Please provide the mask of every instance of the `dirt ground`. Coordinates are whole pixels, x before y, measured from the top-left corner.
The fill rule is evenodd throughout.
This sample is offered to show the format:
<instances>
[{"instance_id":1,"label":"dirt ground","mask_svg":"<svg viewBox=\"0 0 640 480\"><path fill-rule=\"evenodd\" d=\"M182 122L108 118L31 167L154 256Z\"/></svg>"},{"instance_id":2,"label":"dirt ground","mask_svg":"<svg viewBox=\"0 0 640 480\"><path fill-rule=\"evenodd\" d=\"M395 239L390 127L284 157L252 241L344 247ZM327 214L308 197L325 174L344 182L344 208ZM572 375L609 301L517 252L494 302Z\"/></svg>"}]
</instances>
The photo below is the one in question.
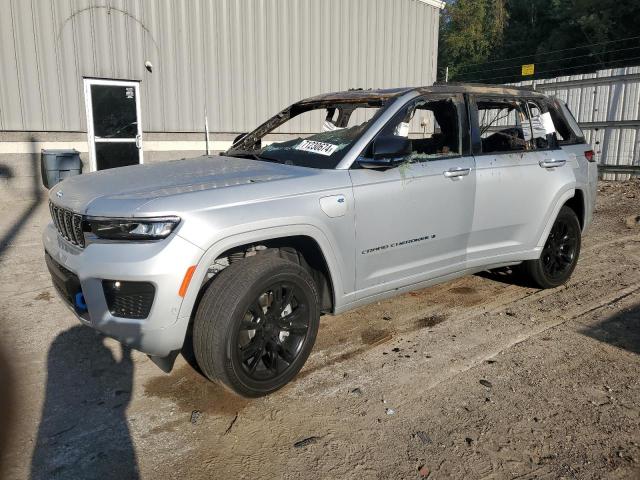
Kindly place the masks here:
<instances>
[{"instance_id":1,"label":"dirt ground","mask_svg":"<svg viewBox=\"0 0 640 480\"><path fill-rule=\"evenodd\" d=\"M267 398L249 401L233 396L200 376L181 356L172 374L163 374L143 354L128 350L80 325L56 297L47 275L39 235L48 218L47 205L18 201L0 206L0 339L13 371L13 428L0 427L11 439L3 463L5 478L233 479L238 478L328 479L497 478L541 479L640 478L640 216L640 182L601 183L593 228L584 239L581 259L570 283L558 289L543 291L521 286L506 272L472 276L368 306L341 316L324 318L312 357L293 383Z\"/></svg>"}]
</instances>

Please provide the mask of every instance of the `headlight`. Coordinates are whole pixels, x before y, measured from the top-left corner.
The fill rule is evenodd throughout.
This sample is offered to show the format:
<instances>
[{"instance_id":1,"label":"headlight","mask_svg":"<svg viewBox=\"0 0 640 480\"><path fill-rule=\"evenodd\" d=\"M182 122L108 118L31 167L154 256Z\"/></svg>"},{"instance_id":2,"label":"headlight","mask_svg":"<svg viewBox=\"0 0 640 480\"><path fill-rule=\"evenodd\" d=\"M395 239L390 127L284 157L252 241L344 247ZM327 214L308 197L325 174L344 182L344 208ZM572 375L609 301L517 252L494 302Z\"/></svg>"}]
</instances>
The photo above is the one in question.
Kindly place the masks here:
<instances>
[{"instance_id":1,"label":"headlight","mask_svg":"<svg viewBox=\"0 0 640 480\"><path fill-rule=\"evenodd\" d=\"M166 238L175 228L180 221L180 217L144 218L137 219L129 218L89 218L85 220L88 225L91 232L98 238L112 240L154 240Z\"/></svg>"}]
</instances>

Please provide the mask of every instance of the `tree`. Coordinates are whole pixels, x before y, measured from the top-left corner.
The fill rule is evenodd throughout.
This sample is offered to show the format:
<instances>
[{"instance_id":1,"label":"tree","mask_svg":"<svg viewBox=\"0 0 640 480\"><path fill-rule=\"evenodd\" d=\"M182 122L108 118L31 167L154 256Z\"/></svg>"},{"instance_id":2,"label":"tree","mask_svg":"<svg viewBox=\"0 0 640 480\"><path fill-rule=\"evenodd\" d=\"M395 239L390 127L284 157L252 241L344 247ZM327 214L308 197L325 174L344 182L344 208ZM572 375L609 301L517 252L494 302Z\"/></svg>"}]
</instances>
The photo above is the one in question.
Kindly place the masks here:
<instances>
[{"instance_id":1,"label":"tree","mask_svg":"<svg viewBox=\"0 0 640 480\"><path fill-rule=\"evenodd\" d=\"M450 76L455 77L456 73L464 69L467 65L486 62L501 44L508 17L505 5L505 0L457 0L446 5L441 18L440 31L439 57L442 68L450 65Z\"/></svg>"},{"instance_id":2,"label":"tree","mask_svg":"<svg viewBox=\"0 0 640 480\"><path fill-rule=\"evenodd\" d=\"M640 64L640 31L637 26L637 20L640 16L640 0L503 0L499 1L481 0L474 2L467 0L451 0L443 12L440 31L440 79L445 66L450 65L450 79L465 81L481 81L487 83L504 83L521 81L521 64L534 63L536 72L534 78L553 77L594 71L598 69Z\"/></svg>"}]
</instances>

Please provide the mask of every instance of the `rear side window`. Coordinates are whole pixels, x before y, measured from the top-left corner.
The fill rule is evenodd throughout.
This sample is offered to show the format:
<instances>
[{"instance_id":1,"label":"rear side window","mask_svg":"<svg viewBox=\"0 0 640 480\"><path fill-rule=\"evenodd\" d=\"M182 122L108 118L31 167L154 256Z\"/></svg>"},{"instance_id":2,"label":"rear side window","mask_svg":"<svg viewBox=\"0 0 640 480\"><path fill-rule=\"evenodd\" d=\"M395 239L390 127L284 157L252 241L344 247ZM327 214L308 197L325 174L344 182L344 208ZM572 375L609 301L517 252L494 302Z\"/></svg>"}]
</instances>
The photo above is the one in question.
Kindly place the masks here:
<instances>
[{"instance_id":1,"label":"rear side window","mask_svg":"<svg viewBox=\"0 0 640 480\"><path fill-rule=\"evenodd\" d=\"M556 98L555 97L549 106L549 112L551 115L556 131L558 142L561 145L584 143L584 135L572 114L564 103Z\"/></svg>"}]
</instances>

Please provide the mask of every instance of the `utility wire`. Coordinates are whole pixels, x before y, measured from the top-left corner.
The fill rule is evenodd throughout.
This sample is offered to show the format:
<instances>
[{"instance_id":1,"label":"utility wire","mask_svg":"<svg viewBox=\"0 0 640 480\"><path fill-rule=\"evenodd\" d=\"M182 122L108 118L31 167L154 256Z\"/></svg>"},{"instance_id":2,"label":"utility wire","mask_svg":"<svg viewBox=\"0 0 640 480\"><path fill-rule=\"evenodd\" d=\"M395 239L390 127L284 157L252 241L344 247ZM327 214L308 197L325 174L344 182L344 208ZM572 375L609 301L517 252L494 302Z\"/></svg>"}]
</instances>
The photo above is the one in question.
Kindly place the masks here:
<instances>
[{"instance_id":1,"label":"utility wire","mask_svg":"<svg viewBox=\"0 0 640 480\"><path fill-rule=\"evenodd\" d=\"M535 75L539 75L557 72L563 72L556 74L556 76L575 75L571 73L563 73L569 70L580 68L593 67L597 69L618 68L626 68L621 65L611 66L607 67L606 64L623 61L640 59L640 56L637 57L633 57L623 60L618 60L606 62L597 62L575 66L537 72ZM508 79L507 83L517 83L527 81L542 80L546 78L550 78L547 74L544 78L540 76L528 77L524 77L514 74L514 75L477 79L465 80L470 83L480 83L488 81L493 82L504 79ZM595 73L593 72L584 72L587 73ZM497 82L501 84L505 82Z\"/></svg>"},{"instance_id":2,"label":"utility wire","mask_svg":"<svg viewBox=\"0 0 640 480\"><path fill-rule=\"evenodd\" d=\"M465 76L480 72L487 72L505 70L511 69L520 66L520 64L514 64L509 66L491 69L486 69L476 70L469 72L460 73L459 76ZM579 55L575 56L550 60L535 62L535 65L539 65L543 64L556 62L570 60L583 57L594 56L594 53L589 53L587 54ZM600 52L601 55L605 55L617 52L636 49L640 49L640 45L637 46L607 51L605 52Z\"/></svg>"},{"instance_id":3,"label":"utility wire","mask_svg":"<svg viewBox=\"0 0 640 480\"><path fill-rule=\"evenodd\" d=\"M573 50L595 46L598 46L607 44L620 42L637 39L640 39L640 35L636 36L616 40L612 40L603 42L582 45L577 47L573 47L564 49L552 50L540 52L535 52L531 54L515 57L510 58L478 63L474 64L468 64L464 67L477 66L481 66L496 63L504 62L517 59L528 58L535 56L537 54L549 54Z\"/></svg>"},{"instance_id":4,"label":"utility wire","mask_svg":"<svg viewBox=\"0 0 640 480\"><path fill-rule=\"evenodd\" d=\"M546 73L556 72L585 67L598 66L605 64L619 62L623 62L640 59L640 56L636 56L634 57L630 57L623 59L612 60L605 62L594 62L587 64L579 65L568 67L558 68L560 69L543 70L535 73L535 75ZM510 75L495 77L490 77L478 79L468 80L471 82L480 82L488 80L497 80L507 78L511 78L518 77L518 75L514 74ZM520 81L535 80L541 79L539 77L537 78L521 78ZM610 67L613 68L624 68L622 67Z\"/></svg>"}]
</instances>

